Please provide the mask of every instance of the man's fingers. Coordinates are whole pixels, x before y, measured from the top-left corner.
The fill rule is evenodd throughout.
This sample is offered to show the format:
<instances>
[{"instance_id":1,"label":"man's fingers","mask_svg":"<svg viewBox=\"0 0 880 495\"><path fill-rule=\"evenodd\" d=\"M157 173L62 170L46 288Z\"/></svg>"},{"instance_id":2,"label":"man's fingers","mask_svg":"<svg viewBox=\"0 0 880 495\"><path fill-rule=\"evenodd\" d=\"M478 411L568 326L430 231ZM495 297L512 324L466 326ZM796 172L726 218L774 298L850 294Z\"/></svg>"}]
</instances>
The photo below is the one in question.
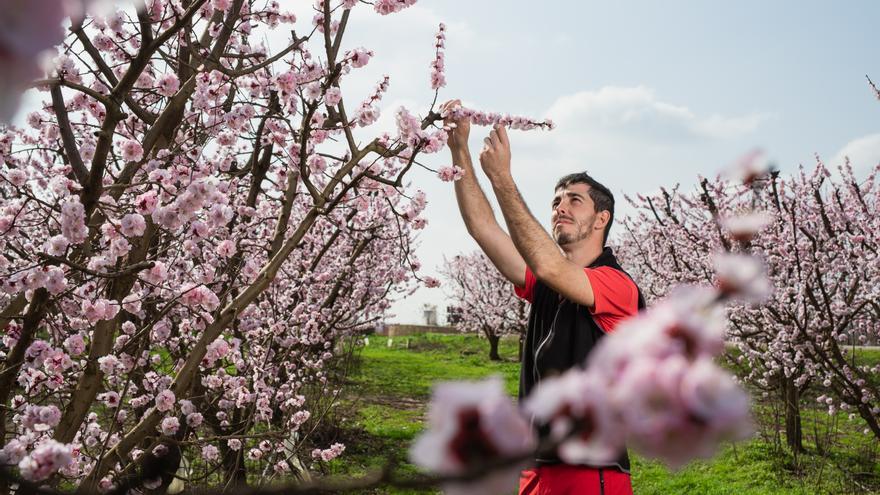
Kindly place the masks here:
<instances>
[{"instance_id":1,"label":"man's fingers","mask_svg":"<svg viewBox=\"0 0 880 495\"><path fill-rule=\"evenodd\" d=\"M507 135L505 126L501 125L496 125L494 132L496 132L500 143L505 146L509 146L508 136Z\"/></svg>"}]
</instances>

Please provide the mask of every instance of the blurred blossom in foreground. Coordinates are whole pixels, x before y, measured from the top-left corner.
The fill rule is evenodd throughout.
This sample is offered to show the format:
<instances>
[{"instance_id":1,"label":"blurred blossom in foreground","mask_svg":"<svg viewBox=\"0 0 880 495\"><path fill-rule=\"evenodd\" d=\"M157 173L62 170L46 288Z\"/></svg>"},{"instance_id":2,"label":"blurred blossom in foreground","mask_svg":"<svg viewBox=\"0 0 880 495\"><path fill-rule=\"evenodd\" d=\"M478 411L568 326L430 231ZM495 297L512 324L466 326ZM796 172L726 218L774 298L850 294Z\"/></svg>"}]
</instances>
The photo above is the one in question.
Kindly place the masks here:
<instances>
[{"instance_id":1,"label":"blurred blossom in foreground","mask_svg":"<svg viewBox=\"0 0 880 495\"><path fill-rule=\"evenodd\" d=\"M748 396L731 375L713 362L712 358L723 351L724 311L716 302L718 293L710 289L685 286L651 309L621 324L616 331L602 340L591 356L586 370L571 370L560 376L541 382L528 402L527 408L539 421L551 424L555 438L563 438L572 426L581 430L560 446L560 457L570 463L604 464L615 458L624 442L643 455L661 460L673 467L679 467L695 457L710 457L721 442L746 438L751 432ZM553 398L559 403L552 408Z\"/></svg>"},{"instance_id":2,"label":"blurred blossom in foreground","mask_svg":"<svg viewBox=\"0 0 880 495\"><path fill-rule=\"evenodd\" d=\"M435 388L428 410L429 427L414 443L409 454L414 463L431 472L442 475L455 475L494 461L524 455L534 450L536 446L535 438L526 419L521 415L505 391L500 377L495 376L480 382L450 382L438 384ZM521 463L493 471L488 475L471 483L451 483L444 486L445 494L477 494L504 493L515 488L519 471L525 466Z\"/></svg>"},{"instance_id":3,"label":"blurred blossom in foreground","mask_svg":"<svg viewBox=\"0 0 880 495\"><path fill-rule=\"evenodd\" d=\"M4 14L0 18L0 123L8 123L16 113L21 95L31 81L39 77L41 73L40 56L63 40L64 33L62 22L66 16L65 7L66 2L59 0L0 0L0 8Z\"/></svg>"}]
</instances>

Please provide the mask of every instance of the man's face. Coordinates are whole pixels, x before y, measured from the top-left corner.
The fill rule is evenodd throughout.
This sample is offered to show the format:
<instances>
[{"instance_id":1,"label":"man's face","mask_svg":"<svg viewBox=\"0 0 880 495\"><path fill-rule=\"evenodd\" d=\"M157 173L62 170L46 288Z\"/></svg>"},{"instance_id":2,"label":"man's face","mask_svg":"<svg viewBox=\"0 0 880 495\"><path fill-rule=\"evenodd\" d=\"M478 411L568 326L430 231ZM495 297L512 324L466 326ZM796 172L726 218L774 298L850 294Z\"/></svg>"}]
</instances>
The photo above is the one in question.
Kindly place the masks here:
<instances>
[{"instance_id":1,"label":"man's face","mask_svg":"<svg viewBox=\"0 0 880 495\"><path fill-rule=\"evenodd\" d=\"M553 237L560 246L575 243L587 239L597 232L601 235L601 231L593 229L598 215L595 209L595 205L589 194L589 185L582 183L574 183L556 190L552 205L552 211L551 220Z\"/></svg>"}]
</instances>

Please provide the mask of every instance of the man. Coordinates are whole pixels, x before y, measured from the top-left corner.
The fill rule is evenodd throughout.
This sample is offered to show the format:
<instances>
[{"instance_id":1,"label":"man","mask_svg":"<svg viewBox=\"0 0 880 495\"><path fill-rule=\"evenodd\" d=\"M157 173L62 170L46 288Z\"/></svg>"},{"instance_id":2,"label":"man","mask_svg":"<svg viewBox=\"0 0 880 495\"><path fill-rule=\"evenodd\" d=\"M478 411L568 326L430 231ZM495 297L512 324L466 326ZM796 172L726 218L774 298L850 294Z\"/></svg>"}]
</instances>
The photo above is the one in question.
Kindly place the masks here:
<instances>
[{"instance_id":1,"label":"man","mask_svg":"<svg viewBox=\"0 0 880 495\"><path fill-rule=\"evenodd\" d=\"M614 195L604 186L585 173L566 175L557 184L551 207L552 239L526 207L511 175L509 142L504 126L494 126L479 157L482 168L491 184L509 231L509 236L497 222L491 207L475 176L468 147L469 121L452 119L446 124L453 124L448 141L454 164L464 169L465 174L455 185L457 202L468 231L504 277L514 283L516 294L532 303L522 361L519 396L524 398L541 379L584 364L591 349L604 334L613 331L619 321L636 313L645 305L638 287L618 264L610 248L605 247L614 212ZM524 471L520 479L520 494L632 494L628 457L624 451L618 461L604 465L576 466L564 464L555 456L535 459L535 468ZM443 104L442 111L461 104L457 99Z\"/></svg>"}]
</instances>

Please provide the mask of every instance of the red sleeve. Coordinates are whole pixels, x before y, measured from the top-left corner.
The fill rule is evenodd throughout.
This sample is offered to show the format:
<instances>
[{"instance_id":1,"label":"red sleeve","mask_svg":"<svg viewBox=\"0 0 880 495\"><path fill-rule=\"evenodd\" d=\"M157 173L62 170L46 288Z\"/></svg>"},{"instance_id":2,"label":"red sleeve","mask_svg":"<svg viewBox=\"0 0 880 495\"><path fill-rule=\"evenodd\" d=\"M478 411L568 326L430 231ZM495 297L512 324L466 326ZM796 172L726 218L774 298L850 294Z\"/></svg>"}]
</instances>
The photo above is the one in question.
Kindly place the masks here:
<instances>
[{"instance_id":1,"label":"red sleeve","mask_svg":"<svg viewBox=\"0 0 880 495\"><path fill-rule=\"evenodd\" d=\"M536 278L531 270L526 266L525 279L525 287L514 286L515 294L519 297L526 300L530 303L533 303L534 291L534 287L536 283Z\"/></svg>"},{"instance_id":2,"label":"red sleeve","mask_svg":"<svg viewBox=\"0 0 880 495\"><path fill-rule=\"evenodd\" d=\"M585 268L585 272L591 284L595 299L595 305L590 311L598 325L608 333L612 332L620 321L637 314L638 310L638 292L635 283L623 272L607 266L593 268Z\"/></svg>"}]
</instances>

